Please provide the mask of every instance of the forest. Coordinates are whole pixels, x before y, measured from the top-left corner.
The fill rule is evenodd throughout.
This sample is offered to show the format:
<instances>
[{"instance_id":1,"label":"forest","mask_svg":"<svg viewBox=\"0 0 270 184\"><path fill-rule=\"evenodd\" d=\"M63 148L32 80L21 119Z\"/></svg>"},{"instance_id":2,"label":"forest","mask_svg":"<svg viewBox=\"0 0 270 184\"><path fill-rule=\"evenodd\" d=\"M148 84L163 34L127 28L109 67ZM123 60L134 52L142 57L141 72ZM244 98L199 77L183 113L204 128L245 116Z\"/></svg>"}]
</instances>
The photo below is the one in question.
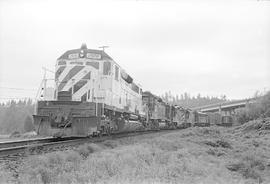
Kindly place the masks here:
<instances>
[{"instance_id":1,"label":"forest","mask_svg":"<svg viewBox=\"0 0 270 184\"><path fill-rule=\"evenodd\" d=\"M165 94L161 95L161 98L166 102L177 105L190 108L196 107L213 104L224 102L228 101L225 95L221 95L220 97L216 97L210 96L212 97L206 96L201 96L200 93L196 96L192 96L186 92L182 94L178 95L174 95L169 91L170 92L165 92Z\"/></svg>"},{"instance_id":2,"label":"forest","mask_svg":"<svg viewBox=\"0 0 270 184\"><path fill-rule=\"evenodd\" d=\"M26 99L28 100L20 100L18 101L12 100L5 103L0 103L0 134L9 134L17 131L18 132L25 132L29 131L29 127L33 127L31 123L32 123L32 116L34 112L34 102L30 99Z\"/></svg>"}]
</instances>

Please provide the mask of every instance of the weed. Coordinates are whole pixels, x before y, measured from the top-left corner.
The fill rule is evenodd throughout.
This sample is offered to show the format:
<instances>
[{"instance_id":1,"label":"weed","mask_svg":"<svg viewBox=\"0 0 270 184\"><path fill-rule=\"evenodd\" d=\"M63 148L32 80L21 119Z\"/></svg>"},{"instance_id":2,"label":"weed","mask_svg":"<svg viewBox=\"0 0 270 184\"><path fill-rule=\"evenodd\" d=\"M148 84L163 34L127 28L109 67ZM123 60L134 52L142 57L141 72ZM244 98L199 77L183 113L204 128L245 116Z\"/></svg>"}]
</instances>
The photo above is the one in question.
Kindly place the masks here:
<instances>
[{"instance_id":1,"label":"weed","mask_svg":"<svg viewBox=\"0 0 270 184\"><path fill-rule=\"evenodd\" d=\"M209 140L203 141L203 143L209 146L214 147L219 147L232 149L232 146L226 141L222 139L220 139L215 141Z\"/></svg>"},{"instance_id":2,"label":"weed","mask_svg":"<svg viewBox=\"0 0 270 184\"><path fill-rule=\"evenodd\" d=\"M119 142L118 142L114 140L107 140L103 142L103 146L104 145L110 148L114 148L118 146L119 146Z\"/></svg>"},{"instance_id":3,"label":"weed","mask_svg":"<svg viewBox=\"0 0 270 184\"><path fill-rule=\"evenodd\" d=\"M232 149L232 146L230 145L231 144L226 141L222 139L219 140L216 141L216 142L220 147Z\"/></svg>"},{"instance_id":4,"label":"weed","mask_svg":"<svg viewBox=\"0 0 270 184\"><path fill-rule=\"evenodd\" d=\"M233 163L227 165L227 169L228 169L231 171L237 172L241 174L243 177L248 179L249 178L259 181L260 184L263 180L263 178L259 171L261 171L265 170L266 166L263 164L266 163L257 156L253 155L247 155L243 154L237 162Z\"/></svg>"},{"instance_id":5,"label":"weed","mask_svg":"<svg viewBox=\"0 0 270 184\"><path fill-rule=\"evenodd\" d=\"M219 157L225 155L226 153L221 150L214 148L216 149L210 149L205 152L210 155Z\"/></svg>"},{"instance_id":6,"label":"weed","mask_svg":"<svg viewBox=\"0 0 270 184\"><path fill-rule=\"evenodd\" d=\"M86 144L79 146L76 150L79 154L85 158L89 156L90 154L95 152L97 151L101 151L102 149L101 147L95 144L91 143L92 144Z\"/></svg>"},{"instance_id":7,"label":"weed","mask_svg":"<svg viewBox=\"0 0 270 184\"><path fill-rule=\"evenodd\" d=\"M244 168L245 168L245 164L241 162L239 163L240 162L237 163L227 164L226 168L227 166L227 170L228 169L231 171L235 171L235 172L240 170Z\"/></svg>"},{"instance_id":8,"label":"weed","mask_svg":"<svg viewBox=\"0 0 270 184\"><path fill-rule=\"evenodd\" d=\"M3 164L1 164L0 167L0 182L1 184L4 183L2 184L7 183L13 183L14 181L12 174L9 170L5 169L5 165Z\"/></svg>"},{"instance_id":9,"label":"weed","mask_svg":"<svg viewBox=\"0 0 270 184\"><path fill-rule=\"evenodd\" d=\"M205 144L212 147L218 147L219 145L215 142L208 140L203 142L205 143L203 144Z\"/></svg>"},{"instance_id":10,"label":"weed","mask_svg":"<svg viewBox=\"0 0 270 184\"><path fill-rule=\"evenodd\" d=\"M202 128L197 128L197 132L201 133L203 135L219 135L220 134L220 130L219 130L215 127L206 127L208 128L204 127Z\"/></svg>"}]
</instances>

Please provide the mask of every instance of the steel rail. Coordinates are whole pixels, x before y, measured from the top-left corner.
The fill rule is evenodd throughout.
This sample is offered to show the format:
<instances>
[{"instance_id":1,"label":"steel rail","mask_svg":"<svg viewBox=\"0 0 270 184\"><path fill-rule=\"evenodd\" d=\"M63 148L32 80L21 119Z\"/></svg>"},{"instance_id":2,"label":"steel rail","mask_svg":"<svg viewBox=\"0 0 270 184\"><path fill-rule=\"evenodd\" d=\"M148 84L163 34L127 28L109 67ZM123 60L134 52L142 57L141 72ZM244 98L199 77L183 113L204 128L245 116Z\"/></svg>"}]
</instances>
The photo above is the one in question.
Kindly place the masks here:
<instances>
[{"instance_id":1,"label":"steel rail","mask_svg":"<svg viewBox=\"0 0 270 184\"><path fill-rule=\"evenodd\" d=\"M95 143L102 142L108 140L112 140L127 137L132 137L140 135L155 133L172 132L172 130L159 130L161 131L153 130L149 130L147 131L140 131L124 133L118 133L110 135L98 137L84 138L78 138L67 140L62 139L58 139L58 141L39 143L32 144L20 145L9 147L1 148L0 151L0 158L3 157L7 157L12 155L16 155L20 157L23 157L27 155L33 155L38 154L44 152L48 152L53 151L60 150L66 147L75 146L81 145L87 143ZM54 138L50 138L51 141ZM175 129L178 130L180 129Z\"/></svg>"},{"instance_id":2,"label":"steel rail","mask_svg":"<svg viewBox=\"0 0 270 184\"><path fill-rule=\"evenodd\" d=\"M47 137L43 138L27 139L23 140L9 141L0 142L0 150L4 148L8 148L13 147L22 146L32 144L30 145L35 144L42 143L53 142L66 140L75 139L75 137L72 138L72 137L55 138L53 138L55 137Z\"/></svg>"}]
</instances>

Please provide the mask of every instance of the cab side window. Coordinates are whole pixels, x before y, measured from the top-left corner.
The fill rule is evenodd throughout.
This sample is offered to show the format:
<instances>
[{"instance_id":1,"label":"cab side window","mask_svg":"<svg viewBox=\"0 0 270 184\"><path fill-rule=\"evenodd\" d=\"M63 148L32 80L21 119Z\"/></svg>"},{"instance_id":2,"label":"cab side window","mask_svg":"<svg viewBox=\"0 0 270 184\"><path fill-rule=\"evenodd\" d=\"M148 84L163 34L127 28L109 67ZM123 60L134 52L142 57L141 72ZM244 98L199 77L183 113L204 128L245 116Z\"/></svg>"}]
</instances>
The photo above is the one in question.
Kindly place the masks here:
<instances>
[{"instance_id":1,"label":"cab side window","mask_svg":"<svg viewBox=\"0 0 270 184\"><path fill-rule=\"evenodd\" d=\"M119 67L117 66L115 66L115 80L117 80L118 82L119 78Z\"/></svg>"},{"instance_id":2,"label":"cab side window","mask_svg":"<svg viewBox=\"0 0 270 184\"><path fill-rule=\"evenodd\" d=\"M108 61L104 62L103 69L103 75L110 75L111 71L111 62L106 62Z\"/></svg>"}]
</instances>

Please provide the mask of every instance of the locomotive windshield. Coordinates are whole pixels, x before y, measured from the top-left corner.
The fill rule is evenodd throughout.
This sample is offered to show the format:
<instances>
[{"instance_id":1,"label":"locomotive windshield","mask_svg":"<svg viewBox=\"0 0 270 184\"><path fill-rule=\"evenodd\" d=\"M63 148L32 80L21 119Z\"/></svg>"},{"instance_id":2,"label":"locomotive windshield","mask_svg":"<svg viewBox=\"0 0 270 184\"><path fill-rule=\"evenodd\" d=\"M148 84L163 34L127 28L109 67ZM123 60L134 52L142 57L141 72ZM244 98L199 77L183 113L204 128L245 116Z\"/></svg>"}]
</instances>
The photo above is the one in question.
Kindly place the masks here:
<instances>
[{"instance_id":1,"label":"locomotive windshield","mask_svg":"<svg viewBox=\"0 0 270 184\"><path fill-rule=\"evenodd\" d=\"M111 62L106 61L105 63L104 61L103 70L103 75L109 75L111 71Z\"/></svg>"},{"instance_id":2,"label":"locomotive windshield","mask_svg":"<svg viewBox=\"0 0 270 184\"><path fill-rule=\"evenodd\" d=\"M66 61L64 61L60 60L58 63L58 65L66 65Z\"/></svg>"}]
</instances>

